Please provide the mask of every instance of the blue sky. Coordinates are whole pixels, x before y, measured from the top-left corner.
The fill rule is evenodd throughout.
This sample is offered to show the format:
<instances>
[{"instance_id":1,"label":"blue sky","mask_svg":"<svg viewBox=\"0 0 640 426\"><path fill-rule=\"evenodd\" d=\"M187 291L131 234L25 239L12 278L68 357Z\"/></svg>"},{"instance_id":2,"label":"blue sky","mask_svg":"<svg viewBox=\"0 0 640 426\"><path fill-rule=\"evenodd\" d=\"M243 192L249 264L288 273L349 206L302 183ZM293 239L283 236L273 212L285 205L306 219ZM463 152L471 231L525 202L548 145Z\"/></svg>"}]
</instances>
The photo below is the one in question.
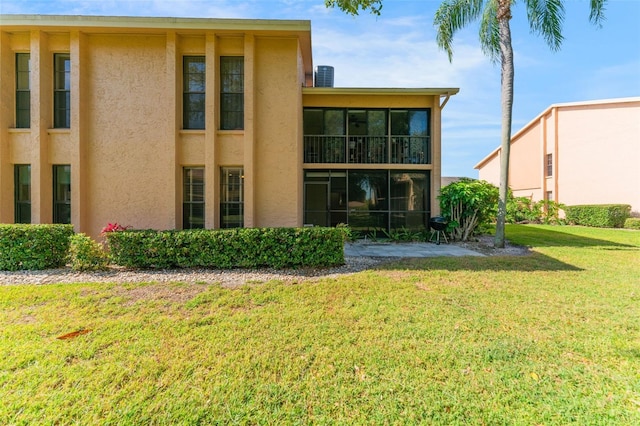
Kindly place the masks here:
<instances>
[{"instance_id":1,"label":"blue sky","mask_svg":"<svg viewBox=\"0 0 640 426\"><path fill-rule=\"evenodd\" d=\"M386 0L380 18L365 13L357 17L348 16L338 10L326 9L322 0L0 0L0 13L194 17L228 18L311 19L314 65L331 65L335 67L335 86L340 87L460 87L460 93L450 99L443 112L443 176L478 176L473 166L500 144L500 70L480 50L476 25L455 35L453 63L449 63L446 54L437 48L432 21L440 0ZM559 52L551 52L541 37L531 34L522 5L516 5L512 22L512 34L516 66L513 132L517 131L550 105L557 103L640 96L640 0L609 0L604 27L598 28L589 23L589 0L565 0L566 13L563 31L565 39Z\"/></svg>"}]
</instances>

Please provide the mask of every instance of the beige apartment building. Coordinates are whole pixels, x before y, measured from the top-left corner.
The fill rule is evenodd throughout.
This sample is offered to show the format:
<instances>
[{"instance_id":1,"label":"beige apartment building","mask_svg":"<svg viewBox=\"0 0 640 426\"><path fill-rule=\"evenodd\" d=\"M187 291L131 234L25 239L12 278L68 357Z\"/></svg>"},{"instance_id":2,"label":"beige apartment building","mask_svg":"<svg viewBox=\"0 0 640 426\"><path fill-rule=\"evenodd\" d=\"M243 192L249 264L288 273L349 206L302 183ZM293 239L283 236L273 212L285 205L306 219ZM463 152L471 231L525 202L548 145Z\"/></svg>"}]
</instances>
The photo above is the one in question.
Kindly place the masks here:
<instances>
[{"instance_id":1,"label":"beige apartment building","mask_svg":"<svg viewBox=\"0 0 640 426\"><path fill-rule=\"evenodd\" d=\"M567 205L596 204L631 204L633 215L640 215L640 98L627 98L558 104L552 105L512 136L509 172L509 184L515 196L529 197L534 200L551 200ZM479 171L479 178L499 185L501 148L497 148L475 166Z\"/></svg>"},{"instance_id":2,"label":"beige apartment building","mask_svg":"<svg viewBox=\"0 0 640 426\"><path fill-rule=\"evenodd\" d=\"M116 222L136 228L175 229L199 228L333 226L344 222L364 231L425 227L430 216L437 215L441 168L441 110L457 88L395 89L356 89L314 86L310 21L18 15L0 16L0 223L72 223L77 231L96 236L107 223Z\"/></svg>"}]
</instances>

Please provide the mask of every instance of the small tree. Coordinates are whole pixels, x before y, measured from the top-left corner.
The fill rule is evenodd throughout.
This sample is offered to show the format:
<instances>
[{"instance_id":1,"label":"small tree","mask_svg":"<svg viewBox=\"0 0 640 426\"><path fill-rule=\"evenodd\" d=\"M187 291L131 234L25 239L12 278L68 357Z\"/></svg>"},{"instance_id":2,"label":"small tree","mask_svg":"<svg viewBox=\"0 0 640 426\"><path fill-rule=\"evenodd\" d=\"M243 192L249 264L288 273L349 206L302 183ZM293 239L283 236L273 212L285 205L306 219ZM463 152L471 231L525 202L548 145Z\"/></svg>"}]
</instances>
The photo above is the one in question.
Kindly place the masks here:
<instances>
[{"instance_id":1,"label":"small tree","mask_svg":"<svg viewBox=\"0 0 640 426\"><path fill-rule=\"evenodd\" d=\"M452 183L442 188L439 198L442 215L449 220L452 239L467 241L479 225L485 225L495 222L499 192L497 187L485 181L463 178L460 180Z\"/></svg>"}]
</instances>

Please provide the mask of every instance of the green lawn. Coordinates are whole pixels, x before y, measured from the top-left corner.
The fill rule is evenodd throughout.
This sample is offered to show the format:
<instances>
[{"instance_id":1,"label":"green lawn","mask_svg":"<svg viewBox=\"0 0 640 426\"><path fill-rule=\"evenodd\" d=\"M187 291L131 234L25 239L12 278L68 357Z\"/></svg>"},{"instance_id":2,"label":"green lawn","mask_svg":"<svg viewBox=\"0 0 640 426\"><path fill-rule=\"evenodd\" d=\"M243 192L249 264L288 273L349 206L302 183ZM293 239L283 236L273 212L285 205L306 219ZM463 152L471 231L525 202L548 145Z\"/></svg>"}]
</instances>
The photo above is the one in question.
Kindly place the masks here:
<instances>
[{"instance_id":1,"label":"green lawn","mask_svg":"<svg viewBox=\"0 0 640 426\"><path fill-rule=\"evenodd\" d=\"M640 424L640 231L540 226L509 226L506 235L511 242L532 246L533 255L520 257L448 258L409 260L349 276L291 285L275 282L232 290L204 284L77 284L34 286L0 286L0 424L300 424L631 425ZM65 341L56 337L77 329L91 329L89 333Z\"/></svg>"}]
</instances>

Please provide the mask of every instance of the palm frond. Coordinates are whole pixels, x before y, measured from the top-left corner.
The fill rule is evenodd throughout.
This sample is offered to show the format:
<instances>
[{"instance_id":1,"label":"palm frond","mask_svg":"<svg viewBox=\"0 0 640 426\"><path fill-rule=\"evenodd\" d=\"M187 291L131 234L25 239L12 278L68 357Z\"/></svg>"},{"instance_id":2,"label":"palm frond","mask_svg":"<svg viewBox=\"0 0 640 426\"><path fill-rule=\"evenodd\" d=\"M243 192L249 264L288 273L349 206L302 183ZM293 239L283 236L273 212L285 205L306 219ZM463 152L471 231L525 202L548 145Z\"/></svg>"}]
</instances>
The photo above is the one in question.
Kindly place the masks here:
<instances>
[{"instance_id":1,"label":"palm frond","mask_svg":"<svg viewBox=\"0 0 640 426\"><path fill-rule=\"evenodd\" d=\"M605 11L605 5L608 0L590 0L590 15L589 20L595 25L600 28L605 19L604 13Z\"/></svg>"},{"instance_id":2,"label":"palm frond","mask_svg":"<svg viewBox=\"0 0 640 426\"><path fill-rule=\"evenodd\" d=\"M493 63L497 63L500 58L500 38L498 21L497 16L498 5L497 0L489 0L484 9L479 31L479 36L483 53L489 57Z\"/></svg>"},{"instance_id":3,"label":"palm frond","mask_svg":"<svg viewBox=\"0 0 640 426\"><path fill-rule=\"evenodd\" d=\"M434 19L434 24L437 33L436 38L437 43L440 48L447 52L450 62L453 54L453 37L456 32L463 28L471 22L479 18L482 12L485 0L444 0L436 12Z\"/></svg>"},{"instance_id":4,"label":"palm frond","mask_svg":"<svg viewBox=\"0 0 640 426\"><path fill-rule=\"evenodd\" d=\"M562 0L526 0L527 15L531 30L533 33L542 35L549 47L555 51L559 50L564 38L562 34L562 25L564 20L565 12L564 6Z\"/></svg>"}]
</instances>

